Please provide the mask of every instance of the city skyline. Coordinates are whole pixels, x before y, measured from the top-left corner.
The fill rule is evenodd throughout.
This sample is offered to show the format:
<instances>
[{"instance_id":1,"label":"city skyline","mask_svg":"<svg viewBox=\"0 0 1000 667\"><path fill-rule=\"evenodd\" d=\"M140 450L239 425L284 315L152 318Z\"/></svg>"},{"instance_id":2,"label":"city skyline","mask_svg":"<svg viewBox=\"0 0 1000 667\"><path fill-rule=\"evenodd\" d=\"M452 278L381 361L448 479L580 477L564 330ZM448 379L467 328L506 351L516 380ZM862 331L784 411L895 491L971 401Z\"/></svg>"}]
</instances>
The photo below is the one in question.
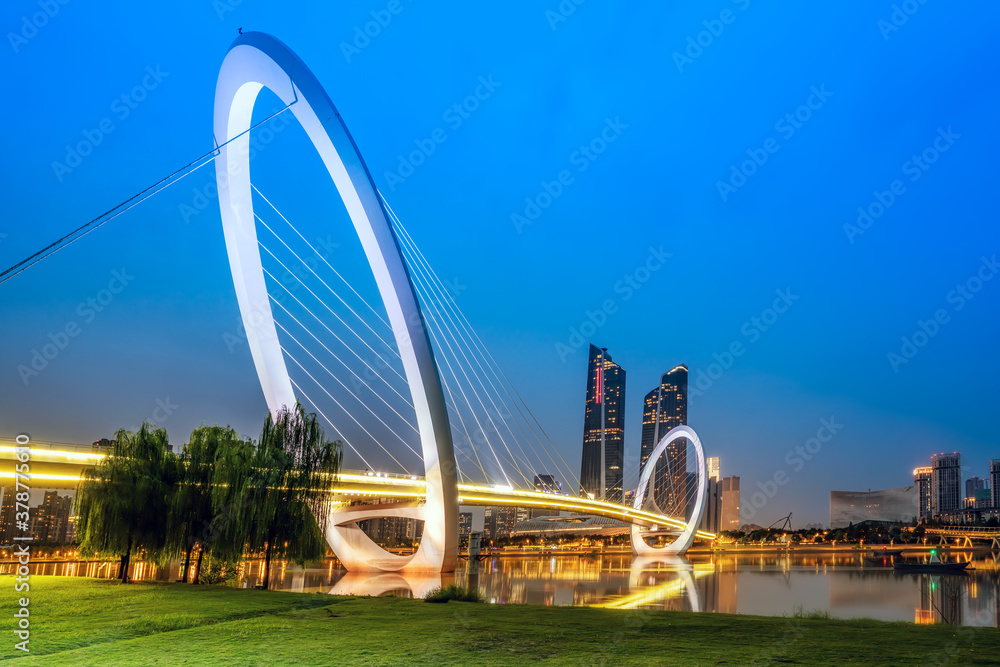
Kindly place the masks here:
<instances>
[{"instance_id":1,"label":"city skyline","mask_svg":"<svg viewBox=\"0 0 1000 667\"><path fill-rule=\"evenodd\" d=\"M0 243L4 269L213 147L211 112L217 66L240 26L265 29L288 40L335 96L375 179L567 461L580 456L580 397L588 344L606 346L626 370L625 480L638 469L641 399L665 369L683 363L690 369L690 424L748 497L780 471L789 477L754 520L765 525L793 510L808 524L826 520L829 489L893 488L909 483L910 471L941 449L963 453L962 479L979 474L1000 454L992 422L995 392L987 380L1000 370L992 339L1000 320L993 256L1000 244L989 201L997 142L991 115L999 94L967 65L996 59L990 26L1000 10L989 6L975 19L928 5L889 38L876 27L886 8L800 8L793 17L765 5L748 9L690 64L675 59L711 17L702 7L583 7L553 28L541 10L513 7L485 29L448 9L409 7L369 45L347 58L341 48L370 17L370 8L316 6L307 22L243 3L219 17L210 5L182 3L167 15L145 7L120 23L66 8L26 43L3 53L13 88L41 91L7 113L11 158L0 169L11 200ZM146 419L166 427L176 445L204 420L254 435L266 410L239 321L209 170L202 170L3 286L8 327L3 334L3 436L27 431L35 439L88 443ZM275 123L256 145L255 171L340 259L351 262L347 231L326 223L330 192L311 198L302 192L319 178L294 124ZM823 426L821 419L844 426L816 452L799 453ZM765 39L807 54L792 61L749 47ZM819 22L829 27L818 49L799 27ZM24 8L4 7L5 24L18 27ZM440 127L446 141L426 141Z\"/></svg>"}]
</instances>

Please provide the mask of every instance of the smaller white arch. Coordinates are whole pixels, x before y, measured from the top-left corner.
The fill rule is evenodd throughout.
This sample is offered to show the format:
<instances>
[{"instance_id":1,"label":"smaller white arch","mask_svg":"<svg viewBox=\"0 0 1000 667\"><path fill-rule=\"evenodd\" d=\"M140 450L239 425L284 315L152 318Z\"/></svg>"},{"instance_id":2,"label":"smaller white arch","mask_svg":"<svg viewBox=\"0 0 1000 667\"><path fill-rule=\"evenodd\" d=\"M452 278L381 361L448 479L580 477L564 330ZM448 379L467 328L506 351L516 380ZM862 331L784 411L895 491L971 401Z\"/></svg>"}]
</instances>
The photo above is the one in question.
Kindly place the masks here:
<instances>
[{"instance_id":1,"label":"smaller white arch","mask_svg":"<svg viewBox=\"0 0 1000 667\"><path fill-rule=\"evenodd\" d=\"M640 511L648 489L650 477L660 456L673 441L682 438L688 438L693 444L696 454L696 462L698 473L698 488L693 512L685 528L672 543L664 547L653 547L647 544L641 534L646 529L633 523L631 530L632 551L635 556L652 556L662 554L683 554L690 548L701 521L705 508L707 484L707 473L704 452L699 438L693 429L686 425L680 425L670 430L659 442L650 455L642 472L636 489L633 508Z\"/></svg>"}]
</instances>

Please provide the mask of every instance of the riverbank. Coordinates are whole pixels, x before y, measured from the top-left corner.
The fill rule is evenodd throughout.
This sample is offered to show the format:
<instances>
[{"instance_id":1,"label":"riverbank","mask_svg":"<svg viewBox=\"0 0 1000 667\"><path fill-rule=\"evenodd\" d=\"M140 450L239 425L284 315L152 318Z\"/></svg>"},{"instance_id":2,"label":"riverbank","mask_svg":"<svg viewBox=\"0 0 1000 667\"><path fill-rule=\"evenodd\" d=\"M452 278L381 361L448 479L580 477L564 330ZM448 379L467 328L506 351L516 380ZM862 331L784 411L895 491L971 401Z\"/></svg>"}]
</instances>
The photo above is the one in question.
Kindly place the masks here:
<instances>
[{"instance_id":1,"label":"riverbank","mask_svg":"<svg viewBox=\"0 0 1000 667\"><path fill-rule=\"evenodd\" d=\"M1000 631L992 628L961 628L804 617L776 618L720 614L462 603L432 604L413 599L348 597L161 583L120 584L106 580L31 576L29 657L14 649L12 633L0 648L0 658L44 665L142 665L165 664L210 665L253 665L574 664L799 664L992 664L1000 649ZM11 629L18 595L13 592L14 577L2 575L0 614Z\"/></svg>"}]
</instances>

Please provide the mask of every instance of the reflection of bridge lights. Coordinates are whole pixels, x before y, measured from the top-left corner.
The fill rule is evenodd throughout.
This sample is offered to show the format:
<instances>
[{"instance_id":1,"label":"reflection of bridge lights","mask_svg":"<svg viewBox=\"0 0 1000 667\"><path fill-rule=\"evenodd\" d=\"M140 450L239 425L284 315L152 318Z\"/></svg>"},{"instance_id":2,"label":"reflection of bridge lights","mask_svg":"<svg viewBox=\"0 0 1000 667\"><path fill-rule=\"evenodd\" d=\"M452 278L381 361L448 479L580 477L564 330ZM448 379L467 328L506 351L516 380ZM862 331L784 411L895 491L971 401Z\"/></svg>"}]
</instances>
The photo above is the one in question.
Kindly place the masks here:
<instances>
[{"instance_id":1,"label":"reflection of bridge lights","mask_svg":"<svg viewBox=\"0 0 1000 667\"><path fill-rule=\"evenodd\" d=\"M630 595L620 599L609 602L591 605L598 608L625 609L634 609L640 606L679 596L685 589L685 581L682 577L661 585ZM694 580L710 574L710 572L696 570L693 574Z\"/></svg>"}]
</instances>

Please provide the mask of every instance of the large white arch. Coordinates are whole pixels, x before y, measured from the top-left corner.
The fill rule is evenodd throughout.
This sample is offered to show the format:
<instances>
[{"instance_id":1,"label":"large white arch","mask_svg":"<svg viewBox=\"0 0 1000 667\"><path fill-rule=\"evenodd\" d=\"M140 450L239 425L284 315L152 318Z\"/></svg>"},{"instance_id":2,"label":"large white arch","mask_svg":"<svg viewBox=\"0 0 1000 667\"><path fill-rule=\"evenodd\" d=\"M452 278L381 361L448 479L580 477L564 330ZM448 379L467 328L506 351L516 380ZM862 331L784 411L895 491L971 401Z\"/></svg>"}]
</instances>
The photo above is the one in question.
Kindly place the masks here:
<instances>
[{"instance_id":1,"label":"large white arch","mask_svg":"<svg viewBox=\"0 0 1000 667\"><path fill-rule=\"evenodd\" d=\"M333 103L308 67L282 42L262 32L242 33L232 44L221 66L216 91L214 117L215 140L221 148L215 164L220 206L227 250L247 339L269 409L273 412L296 403L278 338L265 285L257 240L249 173L249 130L255 101L262 88L268 88L287 105L310 138L334 182L355 227L371 267L394 334L413 401L425 467L427 493L424 505L401 507L390 513L426 521L418 552L405 558L383 551L356 526L357 515L332 517L325 533L330 546L349 570L428 571L453 572L457 556L457 487L454 451L441 383L417 297L387 215L365 163Z\"/></svg>"},{"instance_id":2,"label":"large white arch","mask_svg":"<svg viewBox=\"0 0 1000 667\"><path fill-rule=\"evenodd\" d=\"M707 482L707 473L704 453L699 437L688 425L681 425L672 429L661 439L648 458L646 465L643 469L636 489L633 508L640 511L647 491L650 477L660 456L673 441L682 438L690 439L695 449L698 474L698 486L694 509L692 515L685 528L672 543L664 547L653 547L647 544L641 535L645 529L635 524L631 528L632 553L637 556L653 556L661 554L683 554L688 550L693 542L705 509Z\"/></svg>"}]
</instances>

